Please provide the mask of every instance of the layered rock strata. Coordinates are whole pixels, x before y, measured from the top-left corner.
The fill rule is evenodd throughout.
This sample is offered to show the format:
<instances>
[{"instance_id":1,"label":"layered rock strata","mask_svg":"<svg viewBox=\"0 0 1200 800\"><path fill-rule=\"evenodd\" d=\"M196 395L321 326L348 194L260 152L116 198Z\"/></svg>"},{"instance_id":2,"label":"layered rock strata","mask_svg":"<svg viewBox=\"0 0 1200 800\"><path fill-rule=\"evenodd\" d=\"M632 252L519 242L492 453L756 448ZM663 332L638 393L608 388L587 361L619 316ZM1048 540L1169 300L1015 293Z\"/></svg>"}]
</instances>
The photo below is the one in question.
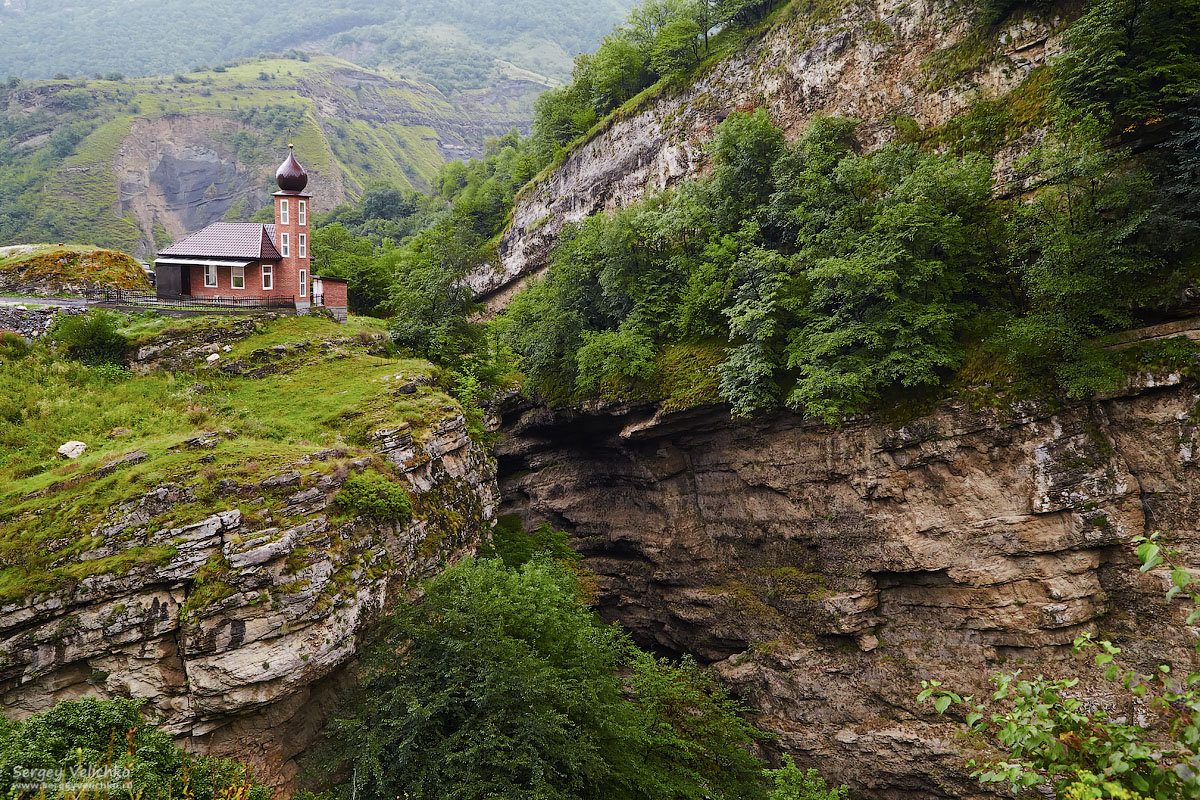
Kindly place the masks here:
<instances>
[{"instance_id":1,"label":"layered rock strata","mask_svg":"<svg viewBox=\"0 0 1200 800\"><path fill-rule=\"evenodd\" d=\"M0 607L0 702L8 716L39 712L66 698L128 696L149 699L149 711L188 748L238 758L257 767L259 777L286 792L296 773L295 757L314 742L363 632L385 606L446 562L472 551L493 517L497 498L492 457L468 435L464 418L456 415L423 432L418 442L406 426L377 431L370 436L373 455L349 458L344 450L323 451L279 467L278 473L252 483L226 477L202 504L221 509L202 518L166 524L175 509L196 505L198 486L166 483L135 494L113 507L106 523L89 534L101 545L76 557L85 576L88 562L134 548L157 548L164 556L156 563L139 563L124 574L93 574L62 590L38 592ZM386 459L403 475L414 497L414 519L404 526L351 516L330 506L344 480L374 459ZM182 449L216 448L224 434L215 432L184 441Z\"/></svg>"},{"instance_id":2,"label":"layered rock strata","mask_svg":"<svg viewBox=\"0 0 1200 800\"><path fill-rule=\"evenodd\" d=\"M1184 602L1166 603L1167 574L1139 572L1131 539L1160 530L1195 564L1200 563L1200 437L1196 421L1197 394L1177 375L1144 376L1126 392L1088 404L1059 406L1027 401L1003 412L952 402L901 427L861 418L836 429L783 412L750 421L731 421L727 409L709 407L668 414L648 406L615 406L591 412L527 407L508 411L499 452L503 510L566 528L598 579L601 611L629 628L641 644L671 654L690 653L716 668L761 714L761 723L779 734L778 746L851 786L855 798L988 797L968 776L964 764L980 747L915 699L922 679L937 679L962 691L990 697L988 678L998 670L1087 676L1079 691L1116 713L1142 718L1071 649L1074 638L1088 631L1121 639L1127 657L1146 668L1160 661L1195 670L1194 633L1183 624Z\"/></svg>"}]
</instances>

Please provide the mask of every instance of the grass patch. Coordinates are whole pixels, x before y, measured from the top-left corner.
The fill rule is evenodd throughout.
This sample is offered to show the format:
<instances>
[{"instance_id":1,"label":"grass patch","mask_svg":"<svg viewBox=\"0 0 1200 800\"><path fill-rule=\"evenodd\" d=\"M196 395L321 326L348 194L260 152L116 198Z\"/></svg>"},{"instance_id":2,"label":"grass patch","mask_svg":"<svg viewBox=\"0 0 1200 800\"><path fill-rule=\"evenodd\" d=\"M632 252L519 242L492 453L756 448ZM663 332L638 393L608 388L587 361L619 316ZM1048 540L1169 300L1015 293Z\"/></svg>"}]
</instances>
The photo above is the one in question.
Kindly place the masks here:
<instances>
[{"instance_id":1,"label":"grass patch","mask_svg":"<svg viewBox=\"0 0 1200 800\"><path fill-rule=\"evenodd\" d=\"M170 558L170 546L145 547L144 534L191 523L217 512L241 506L217 489L224 478L246 485L277 474L316 451L336 447L357 458L370 453L352 443L358 433L408 423L418 442L430 425L462 412L449 394L422 382L415 393L397 392L398 384L432 373L427 362L368 354L366 343L344 327L319 318L283 317L265 323L238 347L310 340L311 346L288 359L280 373L252 379L209 368L142 375L91 367L63 358L48 342L39 342L24 357L0 359L0 564L0 602L69 584L93 574L121 573ZM100 531L117 517L116 506L165 484L181 487L179 501L135 535L106 541ZM204 337L205 330L231 324L227 319L195 318L183 321L140 315L123 318L124 329L160 335L174 325L179 335ZM89 450L72 462L56 456L57 447L67 440L83 440ZM210 602L221 593L218 568L213 567L210 585L193 605ZM327 474L347 467L336 459L307 464L303 471ZM189 447L184 442L209 431L220 434L207 446ZM75 562L82 553L116 545L116 554ZM261 512L278 511L284 500L268 494ZM375 321L360 318L357 331L368 334L379 329ZM347 340L326 348L317 345L332 339ZM145 458L129 460L139 450Z\"/></svg>"}]
</instances>

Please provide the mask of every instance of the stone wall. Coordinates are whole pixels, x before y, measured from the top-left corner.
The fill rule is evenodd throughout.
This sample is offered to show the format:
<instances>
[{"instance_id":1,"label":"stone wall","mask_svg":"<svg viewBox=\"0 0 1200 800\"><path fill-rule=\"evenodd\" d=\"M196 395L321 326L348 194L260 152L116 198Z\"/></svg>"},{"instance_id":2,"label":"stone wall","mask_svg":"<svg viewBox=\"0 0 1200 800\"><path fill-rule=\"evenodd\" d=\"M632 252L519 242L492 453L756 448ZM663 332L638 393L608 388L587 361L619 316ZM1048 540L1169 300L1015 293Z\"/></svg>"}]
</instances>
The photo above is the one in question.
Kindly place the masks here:
<instances>
[{"instance_id":1,"label":"stone wall","mask_svg":"<svg viewBox=\"0 0 1200 800\"><path fill-rule=\"evenodd\" d=\"M30 309L19 306L0 306L0 331L11 331L29 340L40 338L53 326L55 314L81 314L86 312L86 308L40 308Z\"/></svg>"}]
</instances>

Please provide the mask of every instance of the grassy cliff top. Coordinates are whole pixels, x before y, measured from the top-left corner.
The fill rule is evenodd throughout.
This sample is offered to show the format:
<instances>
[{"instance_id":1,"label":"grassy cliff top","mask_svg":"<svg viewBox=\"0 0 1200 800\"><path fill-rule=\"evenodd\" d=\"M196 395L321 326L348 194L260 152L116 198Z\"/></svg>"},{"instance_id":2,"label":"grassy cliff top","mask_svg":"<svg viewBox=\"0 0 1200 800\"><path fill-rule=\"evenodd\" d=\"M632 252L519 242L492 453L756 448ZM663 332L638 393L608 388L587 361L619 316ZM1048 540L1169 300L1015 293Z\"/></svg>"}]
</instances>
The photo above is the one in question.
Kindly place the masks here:
<instances>
[{"instance_id":1,"label":"grassy cliff top","mask_svg":"<svg viewBox=\"0 0 1200 800\"><path fill-rule=\"evenodd\" d=\"M75 245L52 244L0 246L0 289L22 293L56 293L83 286L104 286L124 289L149 291L151 286L146 274L139 262L125 254L111 250Z\"/></svg>"},{"instance_id":2,"label":"grassy cliff top","mask_svg":"<svg viewBox=\"0 0 1200 800\"><path fill-rule=\"evenodd\" d=\"M462 413L456 401L432 384L434 368L426 362L388 354L380 323L360 317L343 327L320 318L195 318L181 322L151 314L122 318L139 374L109 365L93 368L68 359L48 344L39 344L24 355L0 347L0 602L15 600L34 590L62 586L94 574L118 573L170 555L128 541L112 556L78 559L78 555L111 545L95 533L121 503L166 485L186 487L188 499L149 523L150 530L191 522L236 506L236 501L219 495L214 487L225 478L247 485L293 469L326 472L343 469L348 461L372 456L367 439L375 429L409 426L417 442L436 424ZM58 447L69 440L87 443L87 452L73 461L56 455ZM215 365L206 361L212 349L220 355ZM268 498L267 509L285 501Z\"/></svg>"}]
</instances>

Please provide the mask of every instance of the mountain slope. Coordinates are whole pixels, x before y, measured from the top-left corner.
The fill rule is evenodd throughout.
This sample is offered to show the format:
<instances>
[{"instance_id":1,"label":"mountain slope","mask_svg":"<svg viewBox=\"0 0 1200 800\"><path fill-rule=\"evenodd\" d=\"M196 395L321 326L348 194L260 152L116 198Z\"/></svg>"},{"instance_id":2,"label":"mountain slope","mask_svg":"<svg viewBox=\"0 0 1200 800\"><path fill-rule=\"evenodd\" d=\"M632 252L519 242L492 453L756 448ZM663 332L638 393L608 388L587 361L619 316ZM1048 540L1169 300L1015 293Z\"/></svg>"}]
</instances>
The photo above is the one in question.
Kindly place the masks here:
<instances>
[{"instance_id":1,"label":"mountain slope","mask_svg":"<svg viewBox=\"0 0 1200 800\"><path fill-rule=\"evenodd\" d=\"M311 0L268 0L250 5L236 0L100 0L82 5L68 0L7 0L0 9L0 73L43 78L62 72L73 76L118 70L133 75L178 72L196 66L293 48L332 50L369 66L400 65L408 74L430 80L446 91L484 88L496 84L506 62L558 80L567 78L574 53L591 49L628 8L626 0L570 0L554 3L505 0L484 5L466 0L343 0L334 4Z\"/></svg>"},{"instance_id":2,"label":"mountain slope","mask_svg":"<svg viewBox=\"0 0 1200 800\"><path fill-rule=\"evenodd\" d=\"M1021 139L1042 121L1046 73L1038 68L1062 48L1061 27L1075 12L1073 3L1060 3L1048 13L1018 12L998 26L981 26L971 6L914 4L885 0L873 3L823 3L796 0L783 5L728 55L701 65L687 80L663 80L618 108L517 196L510 226L499 242L499 269L489 265L468 278L475 291L503 306L520 277L540 271L564 225L635 202L646 195L702 174L708 163L706 149L717 125L731 113L765 106L790 139L796 137L816 114L844 115L862 120L857 136L867 150L902 136L902 128L926 137L982 100L1008 96L1012 101L998 162L1010 164Z\"/></svg>"},{"instance_id":3,"label":"mountain slope","mask_svg":"<svg viewBox=\"0 0 1200 800\"><path fill-rule=\"evenodd\" d=\"M432 86L382 72L372 72L333 57L305 57L256 60L168 78L50 81L16 85L1 94L0 119L0 241L8 243L70 240L147 256L165 242L218 219L243 219L268 204L272 173L290 137L310 173L315 209L325 210L360 192L368 182L383 181L403 187L424 188L446 159L471 155L481 148L484 136L499 134L529 118L525 103L507 102L503 93L473 98L467 114ZM518 99L541 87L528 81L509 82Z\"/></svg>"}]
</instances>

